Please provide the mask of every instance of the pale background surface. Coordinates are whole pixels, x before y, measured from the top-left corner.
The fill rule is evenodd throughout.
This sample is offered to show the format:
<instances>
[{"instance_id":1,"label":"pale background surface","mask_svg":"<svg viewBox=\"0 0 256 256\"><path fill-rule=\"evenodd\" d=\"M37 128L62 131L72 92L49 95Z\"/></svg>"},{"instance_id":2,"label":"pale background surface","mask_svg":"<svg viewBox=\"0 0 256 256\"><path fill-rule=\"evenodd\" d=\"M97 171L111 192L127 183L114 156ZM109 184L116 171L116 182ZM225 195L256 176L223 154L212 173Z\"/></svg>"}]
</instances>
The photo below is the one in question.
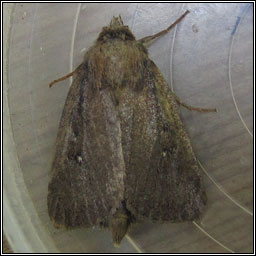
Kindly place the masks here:
<instances>
[{"instance_id":1,"label":"pale background surface","mask_svg":"<svg viewBox=\"0 0 256 256\"><path fill-rule=\"evenodd\" d=\"M230 252L252 252L253 248L253 51L253 5L246 3L210 3L198 3L184 4L180 3L124 4L55 3L51 4L30 3L24 4L18 3L12 6L10 33L5 46L6 62L4 88L4 205L4 230L14 251L19 252L135 252L139 250L145 252L221 253ZM139 223L133 226L129 235L139 248L135 248L129 239L124 239L120 248L114 248L108 231L93 229L82 229L71 231L57 230L52 227L48 217L46 203L48 176L53 155L58 124L69 87L70 80L65 81L49 89L49 82L73 70L82 60L83 54L93 44L102 27L108 24L113 15L121 15L125 24L128 25L138 39L157 32L167 27L187 9L191 12L176 28L150 46L149 51L151 57L156 63L175 92L185 103L200 107L217 107L218 113L201 114L181 108L181 115L191 139L194 150L202 165L209 202L208 208L202 220L198 223L166 224Z\"/></svg>"}]
</instances>

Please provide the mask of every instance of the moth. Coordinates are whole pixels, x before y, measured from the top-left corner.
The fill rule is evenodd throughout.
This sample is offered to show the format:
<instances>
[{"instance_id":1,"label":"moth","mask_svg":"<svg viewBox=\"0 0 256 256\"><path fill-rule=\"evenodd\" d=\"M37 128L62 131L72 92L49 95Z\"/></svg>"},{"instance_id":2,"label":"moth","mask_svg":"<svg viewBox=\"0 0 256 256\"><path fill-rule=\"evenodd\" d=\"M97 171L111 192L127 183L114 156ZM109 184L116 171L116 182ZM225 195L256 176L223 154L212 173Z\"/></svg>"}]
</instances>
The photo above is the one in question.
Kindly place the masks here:
<instances>
[{"instance_id":1,"label":"moth","mask_svg":"<svg viewBox=\"0 0 256 256\"><path fill-rule=\"evenodd\" d=\"M191 110L206 111L215 111L215 109L206 109L194 108L182 103L176 95L169 89L168 85L160 71L148 55L146 44L165 34L185 17L190 11L186 11L182 16L166 29L154 35L137 40L128 27L124 25L121 16L113 18L108 26L103 28L94 45L87 51L81 64L71 73L51 83L50 86L73 75L75 77L69 91L63 111L56 140L56 152L52 167L48 189L48 213L55 226L68 228L101 226L106 227L111 231L114 244L118 246L132 223L139 220L148 219L154 222L175 222L192 221L200 218L206 205L207 199L201 173L188 136L179 115L178 105L183 105Z\"/></svg>"}]
</instances>

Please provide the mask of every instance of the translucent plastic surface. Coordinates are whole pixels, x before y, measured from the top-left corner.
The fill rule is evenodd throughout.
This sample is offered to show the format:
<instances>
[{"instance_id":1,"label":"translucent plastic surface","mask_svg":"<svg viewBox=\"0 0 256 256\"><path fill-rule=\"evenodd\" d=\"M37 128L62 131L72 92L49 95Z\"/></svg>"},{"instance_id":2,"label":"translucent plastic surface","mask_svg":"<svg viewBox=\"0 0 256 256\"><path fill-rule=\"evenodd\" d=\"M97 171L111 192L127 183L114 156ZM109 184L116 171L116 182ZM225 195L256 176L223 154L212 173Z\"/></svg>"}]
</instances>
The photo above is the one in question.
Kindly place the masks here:
<instances>
[{"instance_id":1,"label":"translucent plastic surface","mask_svg":"<svg viewBox=\"0 0 256 256\"><path fill-rule=\"evenodd\" d=\"M11 128L8 132L13 136L18 162L14 181L17 185L11 193L8 187L11 181L5 178L6 196L9 201L4 213L7 220L9 215L23 223L21 218L26 218L30 225L18 225L22 235L19 240L34 252L105 252L178 252L189 253L252 252L253 244L253 56L253 6L247 3L193 3L189 4L175 3L126 3L86 4L68 3L30 3L24 4L16 3L13 14L9 44L7 93ZM46 204L48 177L54 152L54 146L59 122L71 80L67 80L49 89L48 84L53 80L72 71L80 63L85 52L93 44L102 27L108 25L113 15L121 15L125 24L128 25L138 39L157 32L167 27L187 9L191 11L182 22L165 36L155 41L149 48L150 55L162 72L169 84L180 98L188 104L199 107L217 107L218 113L205 113L191 112L181 107L181 115L192 142L194 150L203 170L209 201L208 208L200 223L158 224L143 222L133 225L129 233L129 237L124 239L120 248L113 248L109 231L97 229L58 230L53 227L48 217ZM7 223L4 229L15 251L24 252L15 241L17 232ZM21 197L23 208L15 208L11 198ZM29 244L36 238L41 246ZM12 167L14 162L9 159L8 165Z\"/></svg>"}]
</instances>

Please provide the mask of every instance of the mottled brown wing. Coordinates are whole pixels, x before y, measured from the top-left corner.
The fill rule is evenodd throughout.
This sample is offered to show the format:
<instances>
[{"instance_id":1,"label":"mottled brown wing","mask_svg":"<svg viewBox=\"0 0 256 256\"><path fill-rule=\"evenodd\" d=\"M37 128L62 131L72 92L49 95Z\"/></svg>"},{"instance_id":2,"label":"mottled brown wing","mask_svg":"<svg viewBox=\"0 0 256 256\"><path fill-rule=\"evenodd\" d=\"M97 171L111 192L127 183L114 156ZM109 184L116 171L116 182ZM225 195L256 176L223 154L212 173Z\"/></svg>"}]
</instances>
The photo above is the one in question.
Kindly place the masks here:
<instances>
[{"instance_id":1,"label":"mottled brown wing","mask_svg":"<svg viewBox=\"0 0 256 256\"><path fill-rule=\"evenodd\" d=\"M107 89L93 93L87 82L86 69L85 71L82 65L71 87L66 101L61 120L56 143L56 154L52 167L51 178L48 189L48 210L50 217L57 226L76 227L82 226L87 227L95 225L102 221L104 222L110 214L114 213L120 202L123 197L124 189L123 179L124 171L124 162L122 153L120 124L117 119L110 93Z\"/></svg>"},{"instance_id":2,"label":"mottled brown wing","mask_svg":"<svg viewBox=\"0 0 256 256\"><path fill-rule=\"evenodd\" d=\"M197 219L202 212L206 203L206 195L204 190L202 178L188 137L179 116L178 108L173 94L172 93L160 72L153 62L148 59L148 72L145 79L144 90L137 92L127 90L120 107L122 138L124 157L126 166L125 193L126 207L138 219L148 218L154 221L171 221L176 222Z\"/></svg>"}]
</instances>

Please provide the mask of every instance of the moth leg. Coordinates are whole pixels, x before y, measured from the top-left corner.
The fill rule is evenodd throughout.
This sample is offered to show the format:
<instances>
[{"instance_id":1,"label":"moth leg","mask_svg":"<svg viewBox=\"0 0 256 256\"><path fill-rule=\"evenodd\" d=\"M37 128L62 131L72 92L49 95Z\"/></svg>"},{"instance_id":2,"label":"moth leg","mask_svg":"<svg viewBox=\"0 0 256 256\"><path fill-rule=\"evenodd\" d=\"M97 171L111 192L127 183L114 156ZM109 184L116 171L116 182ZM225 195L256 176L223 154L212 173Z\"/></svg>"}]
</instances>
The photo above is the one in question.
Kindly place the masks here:
<instances>
[{"instance_id":1,"label":"moth leg","mask_svg":"<svg viewBox=\"0 0 256 256\"><path fill-rule=\"evenodd\" d=\"M184 103L174 94L176 102L180 105L181 105L186 108L192 111L205 112L217 112L217 110L215 107L214 109L210 108L211 109L205 108L199 108L188 105Z\"/></svg>"},{"instance_id":2,"label":"moth leg","mask_svg":"<svg viewBox=\"0 0 256 256\"><path fill-rule=\"evenodd\" d=\"M49 84L50 89L54 84L67 79L68 78L74 75L79 69L83 64L83 63L79 65L75 70L68 74L64 76L53 81Z\"/></svg>"},{"instance_id":3,"label":"moth leg","mask_svg":"<svg viewBox=\"0 0 256 256\"><path fill-rule=\"evenodd\" d=\"M54 84L64 80L70 77L71 76L73 76L76 70L74 70L74 71L64 76L53 81L49 84L50 89Z\"/></svg>"},{"instance_id":4,"label":"moth leg","mask_svg":"<svg viewBox=\"0 0 256 256\"><path fill-rule=\"evenodd\" d=\"M177 24L189 13L189 10L188 10L181 16L172 24L166 29L159 32L153 35L149 36L147 36L139 40L138 41L144 44L146 44L155 39L161 36L166 34Z\"/></svg>"}]
</instances>

